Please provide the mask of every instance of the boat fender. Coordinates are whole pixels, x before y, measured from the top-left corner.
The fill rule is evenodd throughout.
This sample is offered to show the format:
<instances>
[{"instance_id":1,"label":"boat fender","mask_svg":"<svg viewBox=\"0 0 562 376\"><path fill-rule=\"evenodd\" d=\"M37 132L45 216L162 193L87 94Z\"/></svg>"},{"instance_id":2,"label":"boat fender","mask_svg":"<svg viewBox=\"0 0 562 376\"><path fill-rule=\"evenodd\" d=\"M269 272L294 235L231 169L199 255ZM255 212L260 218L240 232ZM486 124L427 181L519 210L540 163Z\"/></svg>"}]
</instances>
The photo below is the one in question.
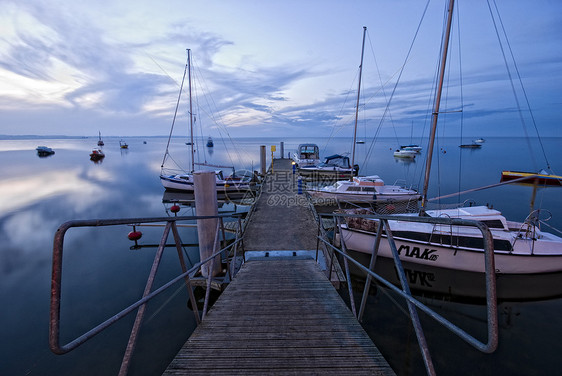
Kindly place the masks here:
<instances>
[{"instance_id":1,"label":"boat fender","mask_svg":"<svg viewBox=\"0 0 562 376\"><path fill-rule=\"evenodd\" d=\"M180 210L180 206L176 204L174 204L170 209L171 212L175 214L177 214Z\"/></svg>"}]
</instances>

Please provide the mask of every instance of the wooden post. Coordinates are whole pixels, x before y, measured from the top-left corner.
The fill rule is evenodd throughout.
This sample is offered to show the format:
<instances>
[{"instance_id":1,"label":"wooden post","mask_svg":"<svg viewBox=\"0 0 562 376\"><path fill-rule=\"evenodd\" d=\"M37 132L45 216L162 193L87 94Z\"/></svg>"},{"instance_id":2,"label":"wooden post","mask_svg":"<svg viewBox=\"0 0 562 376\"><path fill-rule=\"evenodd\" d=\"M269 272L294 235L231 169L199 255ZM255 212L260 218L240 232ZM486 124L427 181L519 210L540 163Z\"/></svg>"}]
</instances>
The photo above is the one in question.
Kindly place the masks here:
<instances>
[{"instance_id":1,"label":"wooden post","mask_svg":"<svg viewBox=\"0 0 562 376\"><path fill-rule=\"evenodd\" d=\"M264 176L266 175L266 147L265 145L261 145L260 148L260 161L261 171L261 175Z\"/></svg>"},{"instance_id":2,"label":"wooden post","mask_svg":"<svg viewBox=\"0 0 562 376\"><path fill-rule=\"evenodd\" d=\"M197 171L193 173L196 216L212 216L218 214L218 209L215 172L211 171ZM212 218L210 219L197 219L197 225L199 244L200 259L205 260L213 254L217 230L218 218ZM211 277L219 274L221 270L221 258L219 254L215 259L213 267L211 271ZM207 277L211 265L211 261L201 268L203 277ZM217 250L220 248L217 241Z\"/></svg>"}]
</instances>

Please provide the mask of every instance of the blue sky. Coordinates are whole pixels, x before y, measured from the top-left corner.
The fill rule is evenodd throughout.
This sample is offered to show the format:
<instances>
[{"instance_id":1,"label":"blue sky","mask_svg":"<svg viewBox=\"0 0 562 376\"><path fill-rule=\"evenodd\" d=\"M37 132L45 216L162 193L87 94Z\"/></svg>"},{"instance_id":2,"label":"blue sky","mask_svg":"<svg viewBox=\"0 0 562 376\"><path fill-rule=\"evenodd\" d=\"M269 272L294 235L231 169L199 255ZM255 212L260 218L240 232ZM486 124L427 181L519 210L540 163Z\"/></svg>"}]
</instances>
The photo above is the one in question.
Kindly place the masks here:
<instances>
[{"instance_id":1,"label":"blue sky","mask_svg":"<svg viewBox=\"0 0 562 376\"><path fill-rule=\"evenodd\" d=\"M0 0L0 134L91 136L101 131L103 135L168 135L186 58L186 48L192 49L197 85L208 95L198 103L212 103L215 120L207 119L208 109L196 109L204 134L242 136L350 136L353 123L363 25L368 27L358 128L360 135L405 136L426 134L446 0L430 1L409 56L408 51L426 7L426 1L361 1L307 0L261 1L109 0L87 1ZM529 113L518 111L517 100L525 111L528 98L540 136L560 136L562 110L562 1L553 0L497 2L502 24L495 25L506 30L511 51L504 42L504 53L515 58L518 70L510 63L511 76L522 78L527 98L522 94L519 83L515 80L516 101L490 16L489 4L483 0L460 1L457 8L446 92L440 134L453 136L462 133L469 136L536 135Z\"/></svg>"}]
</instances>

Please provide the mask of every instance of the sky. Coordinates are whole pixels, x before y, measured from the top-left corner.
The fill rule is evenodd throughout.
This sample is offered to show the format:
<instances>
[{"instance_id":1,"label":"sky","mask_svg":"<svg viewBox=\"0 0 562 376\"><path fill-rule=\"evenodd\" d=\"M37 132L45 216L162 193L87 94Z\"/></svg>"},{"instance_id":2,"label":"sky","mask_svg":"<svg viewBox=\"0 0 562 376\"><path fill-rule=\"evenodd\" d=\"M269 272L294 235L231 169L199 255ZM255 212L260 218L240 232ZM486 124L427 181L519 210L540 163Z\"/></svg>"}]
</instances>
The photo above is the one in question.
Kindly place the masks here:
<instances>
[{"instance_id":1,"label":"sky","mask_svg":"<svg viewBox=\"0 0 562 376\"><path fill-rule=\"evenodd\" d=\"M446 0L361 0L347 1L325 0L214 0L96 0L0 0L0 135L41 135L96 136L99 132L108 136L166 136L170 131L186 61L186 49L191 49L196 124L203 135L243 137L351 136L353 132L363 29L367 27L358 116L358 134L362 136L417 136L427 133L440 51ZM562 1L557 0L457 1L439 130L442 135L493 136L537 136L561 136L562 94ZM183 94L176 123L187 127L187 96ZM499 44L496 28L507 35Z\"/></svg>"}]
</instances>

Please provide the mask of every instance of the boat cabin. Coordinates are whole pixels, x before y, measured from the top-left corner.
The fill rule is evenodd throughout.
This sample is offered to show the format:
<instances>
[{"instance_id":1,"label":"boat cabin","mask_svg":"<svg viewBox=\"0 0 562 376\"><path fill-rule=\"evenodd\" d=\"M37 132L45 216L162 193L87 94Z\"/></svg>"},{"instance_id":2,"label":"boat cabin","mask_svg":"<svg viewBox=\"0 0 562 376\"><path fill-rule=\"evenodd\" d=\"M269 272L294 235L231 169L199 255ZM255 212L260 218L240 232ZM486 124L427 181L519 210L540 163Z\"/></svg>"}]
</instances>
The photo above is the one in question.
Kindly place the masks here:
<instances>
[{"instance_id":1,"label":"boat cabin","mask_svg":"<svg viewBox=\"0 0 562 376\"><path fill-rule=\"evenodd\" d=\"M336 155L329 156L325 158L324 162L319 165L325 167L332 166L343 168L351 168L349 157L340 155L338 154L334 154Z\"/></svg>"},{"instance_id":2,"label":"boat cabin","mask_svg":"<svg viewBox=\"0 0 562 376\"><path fill-rule=\"evenodd\" d=\"M497 210L489 208L485 206L475 206L473 207L463 207L455 209L431 210L426 211L426 214L432 217L446 217L466 219L480 221L487 225L491 229L509 230L505 217Z\"/></svg>"},{"instance_id":3,"label":"boat cabin","mask_svg":"<svg viewBox=\"0 0 562 376\"><path fill-rule=\"evenodd\" d=\"M319 159L319 149L317 145L315 144L302 144L298 146L298 158L302 160L303 159Z\"/></svg>"}]
</instances>

